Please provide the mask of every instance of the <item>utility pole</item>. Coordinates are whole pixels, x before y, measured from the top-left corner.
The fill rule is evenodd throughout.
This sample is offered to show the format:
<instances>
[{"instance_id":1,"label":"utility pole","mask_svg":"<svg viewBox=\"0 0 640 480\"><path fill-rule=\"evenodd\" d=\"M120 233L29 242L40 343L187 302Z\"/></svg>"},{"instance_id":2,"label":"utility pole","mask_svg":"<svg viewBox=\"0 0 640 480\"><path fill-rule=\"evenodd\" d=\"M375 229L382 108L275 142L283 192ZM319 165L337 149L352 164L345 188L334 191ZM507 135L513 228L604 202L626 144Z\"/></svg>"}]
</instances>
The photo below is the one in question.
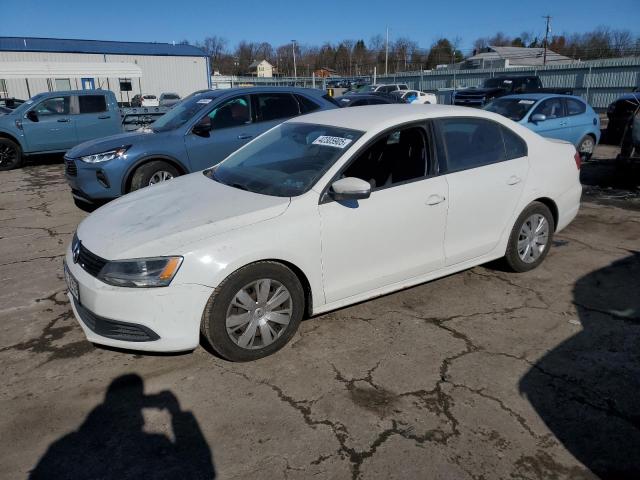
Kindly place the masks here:
<instances>
[{"instance_id":1,"label":"utility pole","mask_svg":"<svg viewBox=\"0 0 640 480\"><path fill-rule=\"evenodd\" d=\"M385 53L385 76L388 75L388 56L389 36L389 29L387 25L386 30L386 34Z\"/></svg>"},{"instance_id":2,"label":"utility pole","mask_svg":"<svg viewBox=\"0 0 640 480\"><path fill-rule=\"evenodd\" d=\"M542 17L546 19L546 26L544 44L543 65L546 65L547 54L548 42L548 37L550 30L550 22L552 17L548 15Z\"/></svg>"},{"instance_id":3,"label":"utility pole","mask_svg":"<svg viewBox=\"0 0 640 480\"><path fill-rule=\"evenodd\" d=\"M292 40L293 61L294 71L294 78L297 78L297 72L296 59L295 48L296 40Z\"/></svg>"}]
</instances>

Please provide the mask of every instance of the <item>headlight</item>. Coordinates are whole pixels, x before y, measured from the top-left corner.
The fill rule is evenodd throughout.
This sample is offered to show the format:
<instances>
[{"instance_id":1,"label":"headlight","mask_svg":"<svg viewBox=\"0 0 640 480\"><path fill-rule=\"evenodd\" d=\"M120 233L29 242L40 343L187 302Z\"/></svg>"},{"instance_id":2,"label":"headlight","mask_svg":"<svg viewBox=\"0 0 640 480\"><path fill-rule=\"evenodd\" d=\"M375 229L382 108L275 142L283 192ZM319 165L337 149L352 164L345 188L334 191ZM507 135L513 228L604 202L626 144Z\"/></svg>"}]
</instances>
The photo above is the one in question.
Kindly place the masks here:
<instances>
[{"instance_id":1,"label":"headlight","mask_svg":"<svg viewBox=\"0 0 640 480\"><path fill-rule=\"evenodd\" d=\"M177 272L182 262L183 257L154 257L128 260L110 261L102 268L98 275L98 279L108 284L123 287L161 287L168 286Z\"/></svg>"},{"instance_id":2,"label":"headlight","mask_svg":"<svg viewBox=\"0 0 640 480\"><path fill-rule=\"evenodd\" d=\"M80 160L87 163L99 163L115 159L124 156L129 147L121 147L121 148L114 150L80 157Z\"/></svg>"}]
</instances>

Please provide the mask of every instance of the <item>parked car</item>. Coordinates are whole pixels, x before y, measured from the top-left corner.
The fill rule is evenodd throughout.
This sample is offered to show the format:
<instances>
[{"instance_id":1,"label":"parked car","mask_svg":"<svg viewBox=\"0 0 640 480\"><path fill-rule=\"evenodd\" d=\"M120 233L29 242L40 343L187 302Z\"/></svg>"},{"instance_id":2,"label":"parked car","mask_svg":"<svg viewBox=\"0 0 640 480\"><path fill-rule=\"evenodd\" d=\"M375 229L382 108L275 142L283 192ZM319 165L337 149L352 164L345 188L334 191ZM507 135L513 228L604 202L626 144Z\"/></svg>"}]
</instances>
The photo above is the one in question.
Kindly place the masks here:
<instances>
[{"instance_id":1,"label":"parked car","mask_svg":"<svg viewBox=\"0 0 640 480\"><path fill-rule=\"evenodd\" d=\"M543 136L567 141L573 144L584 160L590 158L600 138L601 133L599 116L581 97L575 96L547 94L525 94L521 95L512 95L498 98L486 106L485 110L500 114L525 126Z\"/></svg>"},{"instance_id":2,"label":"parked car","mask_svg":"<svg viewBox=\"0 0 640 480\"><path fill-rule=\"evenodd\" d=\"M137 189L166 181L183 174L204 169L217 163L258 135L287 119L316 110L337 107L321 90L284 87L248 87L244 88L206 91L181 102L143 131L117 135L84 143L70 150L65 156L67 181L71 188L76 204L82 208L92 208L91 204L100 204Z\"/></svg>"},{"instance_id":3,"label":"parked car","mask_svg":"<svg viewBox=\"0 0 640 480\"><path fill-rule=\"evenodd\" d=\"M370 93L374 92L385 93L390 93L397 90L408 90L408 86L405 84L375 84L371 85L365 85L357 89L354 93Z\"/></svg>"},{"instance_id":4,"label":"parked car","mask_svg":"<svg viewBox=\"0 0 640 480\"><path fill-rule=\"evenodd\" d=\"M178 103L181 99L179 95L175 93L162 93L160 96L159 102L159 106L163 106L170 107Z\"/></svg>"},{"instance_id":5,"label":"parked car","mask_svg":"<svg viewBox=\"0 0 640 480\"><path fill-rule=\"evenodd\" d=\"M455 105L474 107L481 107L496 98L512 94L533 93L553 93L570 95L573 93L571 89L566 89L544 88L541 79L537 76L517 76L503 76L495 77L484 80L482 86L463 89L453 93L453 100Z\"/></svg>"},{"instance_id":6,"label":"parked car","mask_svg":"<svg viewBox=\"0 0 640 480\"><path fill-rule=\"evenodd\" d=\"M606 131L607 141L614 144L619 144L623 137L625 130L634 114L640 107L640 92L634 92L623 95L610 104L607 111L608 123Z\"/></svg>"},{"instance_id":7,"label":"parked car","mask_svg":"<svg viewBox=\"0 0 640 480\"><path fill-rule=\"evenodd\" d=\"M422 92L417 90L397 90L391 93L392 95L397 96L403 99L406 103L423 104L437 104L437 98L435 94Z\"/></svg>"},{"instance_id":8,"label":"parked car","mask_svg":"<svg viewBox=\"0 0 640 480\"><path fill-rule=\"evenodd\" d=\"M542 138L522 126L492 112L447 106L412 108L395 104L318 112L292 119L268 131L215 167L127 195L97 210L82 222L66 252L64 269L72 308L89 341L121 348L155 351L179 351L197 348L201 334L223 358L239 361L253 360L274 353L292 338L303 316L323 313L453 273L503 257L510 268L521 273L539 266L551 248L553 235L567 226L578 213L581 191L579 176L580 159L571 144Z\"/></svg>"},{"instance_id":9,"label":"parked car","mask_svg":"<svg viewBox=\"0 0 640 480\"><path fill-rule=\"evenodd\" d=\"M39 94L4 115L0 115L0 170L7 170L21 166L26 156L33 154L63 152L82 142L114 134L122 131L120 110L113 92L100 90L79 90L77 91L51 92Z\"/></svg>"},{"instance_id":10,"label":"parked car","mask_svg":"<svg viewBox=\"0 0 640 480\"><path fill-rule=\"evenodd\" d=\"M131 99L131 107L156 107L160 105L158 98L154 95L147 94L143 95L137 94Z\"/></svg>"},{"instance_id":11,"label":"parked car","mask_svg":"<svg viewBox=\"0 0 640 480\"><path fill-rule=\"evenodd\" d=\"M24 100L11 97L9 98L0 98L0 107L2 107L10 109L14 109L25 102L25 100Z\"/></svg>"},{"instance_id":12,"label":"parked car","mask_svg":"<svg viewBox=\"0 0 640 480\"><path fill-rule=\"evenodd\" d=\"M359 93L349 95L345 95L337 97L335 99L341 107L350 107L372 105L406 103L402 98L388 94L381 94L374 92L370 93L365 93L361 94Z\"/></svg>"}]
</instances>

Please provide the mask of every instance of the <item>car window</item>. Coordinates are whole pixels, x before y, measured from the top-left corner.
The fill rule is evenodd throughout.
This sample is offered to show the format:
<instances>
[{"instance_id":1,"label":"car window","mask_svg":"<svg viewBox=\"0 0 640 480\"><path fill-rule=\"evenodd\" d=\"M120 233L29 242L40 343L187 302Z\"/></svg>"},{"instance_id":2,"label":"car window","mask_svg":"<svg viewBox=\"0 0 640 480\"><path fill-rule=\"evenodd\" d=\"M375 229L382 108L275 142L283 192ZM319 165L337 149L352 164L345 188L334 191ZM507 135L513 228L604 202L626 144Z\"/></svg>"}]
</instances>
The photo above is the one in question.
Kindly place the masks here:
<instances>
[{"instance_id":1,"label":"car window","mask_svg":"<svg viewBox=\"0 0 640 480\"><path fill-rule=\"evenodd\" d=\"M565 99L567 109L567 113L569 116L583 114L586 110L586 106L583 102L570 98Z\"/></svg>"},{"instance_id":2,"label":"car window","mask_svg":"<svg viewBox=\"0 0 640 480\"><path fill-rule=\"evenodd\" d=\"M104 95L78 95L79 107L79 114L94 113L103 112L107 110L106 99Z\"/></svg>"},{"instance_id":3,"label":"car window","mask_svg":"<svg viewBox=\"0 0 640 480\"><path fill-rule=\"evenodd\" d=\"M519 158L523 157L528 155L528 150L526 142L520 137L507 127L501 126L501 129L505 147L506 155L507 160Z\"/></svg>"},{"instance_id":4,"label":"car window","mask_svg":"<svg viewBox=\"0 0 640 480\"><path fill-rule=\"evenodd\" d=\"M156 96L154 95L144 95L143 98L146 99L151 100L155 100L156 98Z\"/></svg>"},{"instance_id":5,"label":"car window","mask_svg":"<svg viewBox=\"0 0 640 480\"><path fill-rule=\"evenodd\" d=\"M373 190L390 186L400 183L425 177L427 174L428 152L425 128L416 126L392 131L385 134L378 139L355 159L342 173L342 177L354 177L362 179L370 183Z\"/></svg>"},{"instance_id":6,"label":"car window","mask_svg":"<svg viewBox=\"0 0 640 480\"><path fill-rule=\"evenodd\" d=\"M485 106L484 110L490 111L501 115L515 121L520 121L526 115L536 102L536 99L518 98L510 98L499 98L494 100Z\"/></svg>"},{"instance_id":7,"label":"car window","mask_svg":"<svg viewBox=\"0 0 640 480\"><path fill-rule=\"evenodd\" d=\"M289 94L276 93L255 94L257 108L256 117L257 121L268 121L293 117L299 115L299 107L293 96Z\"/></svg>"},{"instance_id":8,"label":"car window","mask_svg":"<svg viewBox=\"0 0 640 480\"><path fill-rule=\"evenodd\" d=\"M564 116L564 111L561 98L557 97L547 99L541 102L532 114L541 114L545 115L548 119L552 119L559 118Z\"/></svg>"},{"instance_id":9,"label":"car window","mask_svg":"<svg viewBox=\"0 0 640 480\"><path fill-rule=\"evenodd\" d=\"M403 90L407 90L408 88L409 87L405 84L400 84L398 87L398 89Z\"/></svg>"},{"instance_id":10,"label":"car window","mask_svg":"<svg viewBox=\"0 0 640 480\"><path fill-rule=\"evenodd\" d=\"M62 97L55 97L47 99L38 104L34 109L39 117L51 115L68 115L70 111L70 96L66 96Z\"/></svg>"},{"instance_id":11,"label":"car window","mask_svg":"<svg viewBox=\"0 0 640 480\"><path fill-rule=\"evenodd\" d=\"M446 149L448 171L455 171L479 167L505 160L505 150L499 123L477 118L452 118L438 120L443 142Z\"/></svg>"},{"instance_id":12,"label":"car window","mask_svg":"<svg viewBox=\"0 0 640 480\"><path fill-rule=\"evenodd\" d=\"M302 114L309 113L316 110L320 108L320 105L317 104L303 95L295 95L296 99L297 99L300 106L300 113Z\"/></svg>"},{"instance_id":13,"label":"car window","mask_svg":"<svg viewBox=\"0 0 640 480\"><path fill-rule=\"evenodd\" d=\"M216 130L244 125L250 123L251 119L251 114L249 104L249 100L247 96L240 96L224 101L213 109L207 115L211 122L211 129Z\"/></svg>"}]
</instances>

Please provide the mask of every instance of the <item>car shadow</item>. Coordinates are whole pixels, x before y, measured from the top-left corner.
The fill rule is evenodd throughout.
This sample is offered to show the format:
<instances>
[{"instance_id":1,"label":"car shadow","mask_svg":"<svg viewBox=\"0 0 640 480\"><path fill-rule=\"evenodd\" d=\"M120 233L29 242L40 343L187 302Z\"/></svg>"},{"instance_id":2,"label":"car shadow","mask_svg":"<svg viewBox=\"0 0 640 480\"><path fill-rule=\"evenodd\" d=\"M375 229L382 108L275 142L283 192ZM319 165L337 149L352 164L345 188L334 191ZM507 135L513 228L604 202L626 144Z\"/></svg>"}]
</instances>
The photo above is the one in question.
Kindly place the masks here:
<instances>
[{"instance_id":1,"label":"car shadow","mask_svg":"<svg viewBox=\"0 0 640 480\"><path fill-rule=\"evenodd\" d=\"M63 164L64 160L64 154L60 153L51 153L49 154L38 154L26 156L24 160L24 166L41 166L48 165Z\"/></svg>"},{"instance_id":2,"label":"car shadow","mask_svg":"<svg viewBox=\"0 0 640 480\"><path fill-rule=\"evenodd\" d=\"M145 395L143 379L134 373L117 377L108 388L103 402L92 410L79 428L52 443L30 474L29 479L114 479L215 479L215 470L210 449L193 414L182 410L173 392L165 391L152 395ZM173 439L162 433L149 433L144 431L143 409L153 409L165 411L170 415Z\"/></svg>"},{"instance_id":3,"label":"car shadow","mask_svg":"<svg viewBox=\"0 0 640 480\"><path fill-rule=\"evenodd\" d=\"M602 480L640 479L640 252L632 252L629 256L584 276L577 281L573 290L573 298L583 330L543 356L521 379L519 387L547 426L570 453Z\"/></svg>"}]
</instances>

